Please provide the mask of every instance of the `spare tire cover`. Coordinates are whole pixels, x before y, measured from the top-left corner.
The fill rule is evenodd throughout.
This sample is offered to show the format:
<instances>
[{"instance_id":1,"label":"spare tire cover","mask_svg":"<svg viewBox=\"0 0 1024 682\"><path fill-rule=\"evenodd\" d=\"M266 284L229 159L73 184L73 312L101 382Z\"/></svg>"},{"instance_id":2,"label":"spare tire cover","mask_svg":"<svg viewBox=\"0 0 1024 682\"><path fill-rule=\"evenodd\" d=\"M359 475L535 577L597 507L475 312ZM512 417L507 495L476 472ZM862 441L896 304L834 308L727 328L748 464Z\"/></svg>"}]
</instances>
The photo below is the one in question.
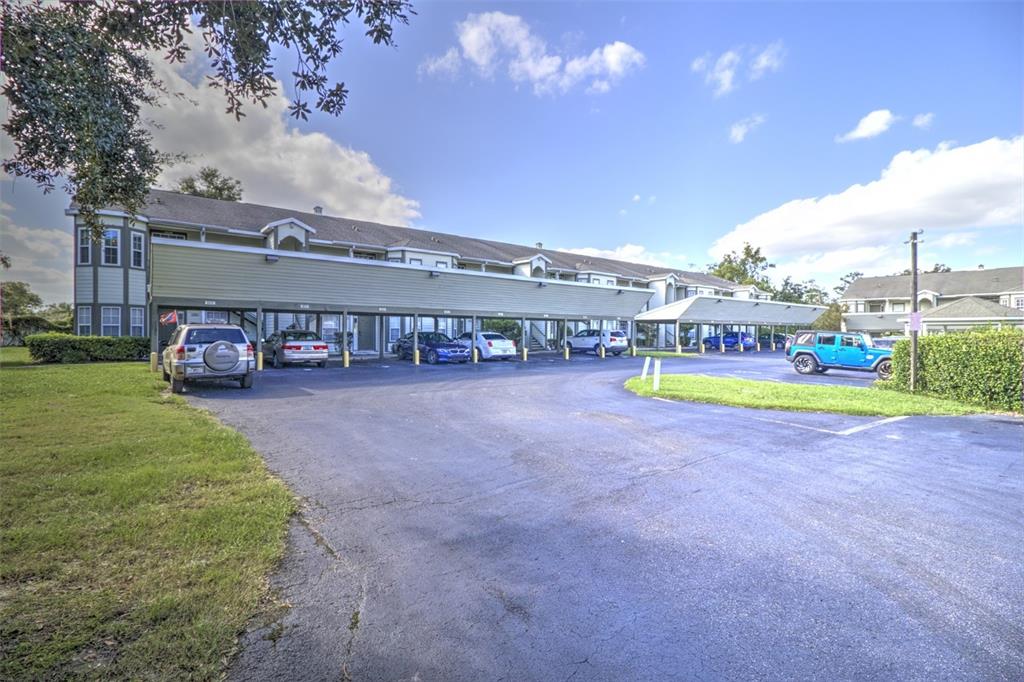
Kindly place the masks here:
<instances>
[{"instance_id":1,"label":"spare tire cover","mask_svg":"<svg viewBox=\"0 0 1024 682\"><path fill-rule=\"evenodd\" d=\"M235 345L227 341L222 340L209 345L204 352L203 356L206 365L211 369L215 371L227 371L233 369L239 360L239 353Z\"/></svg>"}]
</instances>

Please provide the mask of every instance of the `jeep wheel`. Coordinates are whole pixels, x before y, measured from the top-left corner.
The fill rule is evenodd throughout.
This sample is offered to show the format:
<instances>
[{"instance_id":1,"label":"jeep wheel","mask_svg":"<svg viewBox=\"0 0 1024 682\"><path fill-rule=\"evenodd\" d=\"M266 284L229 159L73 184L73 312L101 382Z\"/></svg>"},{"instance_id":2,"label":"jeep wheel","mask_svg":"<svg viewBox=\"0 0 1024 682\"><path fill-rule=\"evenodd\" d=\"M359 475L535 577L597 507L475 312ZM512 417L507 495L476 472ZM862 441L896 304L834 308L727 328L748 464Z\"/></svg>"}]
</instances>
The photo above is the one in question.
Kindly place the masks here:
<instances>
[{"instance_id":1,"label":"jeep wheel","mask_svg":"<svg viewBox=\"0 0 1024 682\"><path fill-rule=\"evenodd\" d=\"M239 381L241 389L250 389L253 385L253 373L248 373Z\"/></svg>"},{"instance_id":2,"label":"jeep wheel","mask_svg":"<svg viewBox=\"0 0 1024 682\"><path fill-rule=\"evenodd\" d=\"M171 389L173 393L179 394L183 393L184 389L184 380L173 377L171 379Z\"/></svg>"},{"instance_id":3,"label":"jeep wheel","mask_svg":"<svg viewBox=\"0 0 1024 682\"><path fill-rule=\"evenodd\" d=\"M891 378L892 374L892 361L887 359L879 363L876 369L878 378L881 380L887 380Z\"/></svg>"},{"instance_id":4,"label":"jeep wheel","mask_svg":"<svg viewBox=\"0 0 1024 682\"><path fill-rule=\"evenodd\" d=\"M813 356L807 354L803 354L796 357L794 361L794 367L799 374L810 375L816 373L818 369L818 364L816 360Z\"/></svg>"}]
</instances>

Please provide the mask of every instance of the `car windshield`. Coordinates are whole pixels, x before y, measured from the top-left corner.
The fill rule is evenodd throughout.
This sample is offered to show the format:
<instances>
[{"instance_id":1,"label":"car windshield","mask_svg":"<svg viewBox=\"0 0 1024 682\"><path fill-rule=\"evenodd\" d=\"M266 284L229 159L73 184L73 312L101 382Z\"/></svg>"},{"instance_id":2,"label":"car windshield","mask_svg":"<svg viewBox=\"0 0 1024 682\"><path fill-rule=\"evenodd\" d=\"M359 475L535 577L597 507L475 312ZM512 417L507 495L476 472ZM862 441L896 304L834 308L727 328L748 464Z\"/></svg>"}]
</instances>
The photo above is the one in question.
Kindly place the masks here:
<instances>
[{"instance_id":1,"label":"car windshield","mask_svg":"<svg viewBox=\"0 0 1024 682\"><path fill-rule=\"evenodd\" d=\"M489 340L507 340L505 336L501 334L497 333L483 333L482 335L484 339Z\"/></svg>"},{"instance_id":2,"label":"car windshield","mask_svg":"<svg viewBox=\"0 0 1024 682\"><path fill-rule=\"evenodd\" d=\"M797 334L794 340L794 345L813 345L814 341L815 333L813 332L802 332Z\"/></svg>"},{"instance_id":3,"label":"car windshield","mask_svg":"<svg viewBox=\"0 0 1024 682\"><path fill-rule=\"evenodd\" d=\"M318 336L315 332L307 331L285 331L282 335L285 340L318 340Z\"/></svg>"},{"instance_id":4,"label":"car windshield","mask_svg":"<svg viewBox=\"0 0 1024 682\"><path fill-rule=\"evenodd\" d=\"M613 331L609 334L613 337L624 337L626 336L625 332L621 331Z\"/></svg>"},{"instance_id":5,"label":"car windshield","mask_svg":"<svg viewBox=\"0 0 1024 682\"><path fill-rule=\"evenodd\" d=\"M225 341L235 344L243 344L248 342L243 332L237 328L198 328L189 330L186 339L185 343L192 344L210 344L219 341Z\"/></svg>"},{"instance_id":6,"label":"car windshield","mask_svg":"<svg viewBox=\"0 0 1024 682\"><path fill-rule=\"evenodd\" d=\"M448 336L442 333L434 332L422 334L425 342L442 343L448 343L452 341Z\"/></svg>"}]
</instances>

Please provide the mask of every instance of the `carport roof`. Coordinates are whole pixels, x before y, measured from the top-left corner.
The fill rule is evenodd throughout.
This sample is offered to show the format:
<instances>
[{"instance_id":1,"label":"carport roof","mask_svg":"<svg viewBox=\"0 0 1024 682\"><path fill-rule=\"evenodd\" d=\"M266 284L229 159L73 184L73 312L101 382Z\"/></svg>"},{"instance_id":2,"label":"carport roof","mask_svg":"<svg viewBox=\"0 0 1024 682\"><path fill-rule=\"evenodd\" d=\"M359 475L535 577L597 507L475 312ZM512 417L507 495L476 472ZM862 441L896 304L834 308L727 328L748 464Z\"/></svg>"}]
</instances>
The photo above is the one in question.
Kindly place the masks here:
<instances>
[{"instance_id":1,"label":"carport roof","mask_svg":"<svg viewBox=\"0 0 1024 682\"><path fill-rule=\"evenodd\" d=\"M815 321L827 308L823 305L810 305L714 296L693 296L637 314L634 319L639 322L672 322L712 324L804 325L808 325Z\"/></svg>"}]
</instances>

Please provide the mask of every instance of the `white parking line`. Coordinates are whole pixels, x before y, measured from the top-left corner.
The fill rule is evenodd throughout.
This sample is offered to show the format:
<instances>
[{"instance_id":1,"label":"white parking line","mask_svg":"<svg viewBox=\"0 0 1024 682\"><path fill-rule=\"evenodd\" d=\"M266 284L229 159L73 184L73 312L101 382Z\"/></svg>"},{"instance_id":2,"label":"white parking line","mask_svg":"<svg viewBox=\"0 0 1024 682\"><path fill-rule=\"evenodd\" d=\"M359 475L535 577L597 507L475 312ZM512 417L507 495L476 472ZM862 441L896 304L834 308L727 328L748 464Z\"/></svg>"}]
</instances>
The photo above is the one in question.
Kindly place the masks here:
<instances>
[{"instance_id":1,"label":"white parking line","mask_svg":"<svg viewBox=\"0 0 1024 682\"><path fill-rule=\"evenodd\" d=\"M784 425L839 436L849 436L879 426L903 420L908 416L895 416L856 426L840 431L835 431L797 423L774 419L758 417L753 417L753 419L760 421Z\"/></svg>"}]
</instances>

